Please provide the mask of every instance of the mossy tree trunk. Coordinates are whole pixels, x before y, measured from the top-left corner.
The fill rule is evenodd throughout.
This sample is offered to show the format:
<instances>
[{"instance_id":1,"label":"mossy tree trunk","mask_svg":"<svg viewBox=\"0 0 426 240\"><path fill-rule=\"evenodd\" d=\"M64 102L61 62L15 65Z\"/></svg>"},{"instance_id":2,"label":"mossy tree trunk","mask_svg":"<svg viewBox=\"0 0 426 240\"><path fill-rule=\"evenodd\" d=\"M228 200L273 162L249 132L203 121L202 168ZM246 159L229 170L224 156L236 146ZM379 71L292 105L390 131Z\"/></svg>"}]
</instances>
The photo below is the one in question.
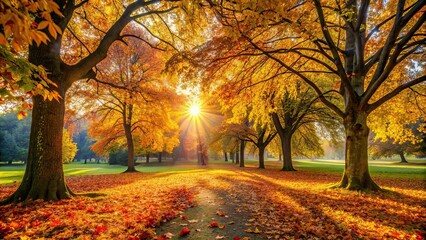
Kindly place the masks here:
<instances>
[{"instance_id":1,"label":"mossy tree trunk","mask_svg":"<svg viewBox=\"0 0 426 240\"><path fill-rule=\"evenodd\" d=\"M33 98L34 105L32 113L33 119L37 119L37 121L32 121L31 128L29 149L27 163L25 173L22 182L16 191L2 203L22 202L32 199L43 199L47 201L65 199L73 195L73 194L68 188L65 182L63 170L62 155L62 137L65 105L63 98L60 102L54 101L44 101L42 96L37 96Z\"/></svg>"},{"instance_id":2,"label":"mossy tree trunk","mask_svg":"<svg viewBox=\"0 0 426 240\"><path fill-rule=\"evenodd\" d=\"M379 186L374 182L370 176L368 166L368 137L370 130L367 125L367 113L352 111L352 114L348 114L344 119L344 124L346 137L345 158L345 169L341 180L337 186L351 190L380 190Z\"/></svg>"}]
</instances>

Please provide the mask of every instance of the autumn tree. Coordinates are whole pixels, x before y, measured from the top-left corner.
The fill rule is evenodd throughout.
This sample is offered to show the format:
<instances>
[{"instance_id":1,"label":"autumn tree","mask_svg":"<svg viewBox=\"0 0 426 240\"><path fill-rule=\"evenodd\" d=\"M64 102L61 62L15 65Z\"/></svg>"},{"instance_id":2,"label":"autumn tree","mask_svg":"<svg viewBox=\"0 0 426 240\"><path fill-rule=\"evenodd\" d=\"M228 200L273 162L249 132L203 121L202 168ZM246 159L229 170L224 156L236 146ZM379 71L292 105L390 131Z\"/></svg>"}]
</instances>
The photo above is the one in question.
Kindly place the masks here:
<instances>
[{"instance_id":1,"label":"autumn tree","mask_svg":"<svg viewBox=\"0 0 426 240\"><path fill-rule=\"evenodd\" d=\"M128 168L125 172L135 172L135 153L137 149L146 153L148 164L150 152L171 151L178 143L177 135L178 129L177 123L171 119L172 109L172 102L179 102L177 95L161 78L161 72L163 68L162 59L159 52L147 45L138 45L138 39L134 38L127 41L127 47L120 43L112 45L107 59L98 66L100 73L98 79L101 85L97 87L90 97L95 105L96 116L90 127L89 133L96 141L92 147L94 151L101 155L108 153L111 147L125 145L128 155Z\"/></svg>"},{"instance_id":2,"label":"autumn tree","mask_svg":"<svg viewBox=\"0 0 426 240\"><path fill-rule=\"evenodd\" d=\"M35 24L45 27L44 33L49 37L49 41L29 46L28 55L29 62L36 66L43 66L49 74L47 76L52 82L50 89L57 91L60 97L57 101L45 101L41 95L33 96L32 122L27 167L22 181L16 192L2 202L3 204L13 202L25 201L31 199L55 200L68 198L73 194L65 183L62 164L62 130L64 122L65 100L65 94L72 84L82 79L96 78L95 66L107 57L107 51L112 44L127 37L121 34L124 27L130 22L138 20L143 28L156 28L149 33L155 36L165 29L167 30L166 23L162 17L165 14L172 14L173 10L177 8L176 1L161 1L157 0L145 1L138 1L122 4L115 1L100 2L96 1L69 1L55 0L58 10L50 13L50 21L43 23L44 19L37 16L34 20ZM146 23L142 22L144 18L150 18ZM142 41L145 36L139 36Z\"/></svg>"},{"instance_id":3,"label":"autumn tree","mask_svg":"<svg viewBox=\"0 0 426 240\"><path fill-rule=\"evenodd\" d=\"M294 90L287 89L280 93L274 93L271 98L273 109L271 114L274 125L281 140L283 156L283 171L294 171L292 160L292 143L298 147L299 155L304 155L304 152L313 152L319 155L323 155L323 152L318 135L317 124L321 124L327 127L326 129L330 131L336 129L340 123L334 120L333 114L324 106L321 103L312 90L298 82ZM296 134L295 139L293 136Z\"/></svg>"},{"instance_id":4,"label":"autumn tree","mask_svg":"<svg viewBox=\"0 0 426 240\"><path fill-rule=\"evenodd\" d=\"M370 137L370 143L369 148L371 157L374 159L382 157L390 158L394 155L398 155L401 159L400 163L406 163L408 162L405 157L407 154L411 154L415 156L419 156L421 157L426 155L426 153L424 150L424 133L421 132L422 128L424 128L424 124L420 121L415 124L412 124L407 128L412 129L413 136L414 135L412 139L399 139L387 138L385 139L379 138L373 133Z\"/></svg>"},{"instance_id":5,"label":"autumn tree","mask_svg":"<svg viewBox=\"0 0 426 240\"><path fill-rule=\"evenodd\" d=\"M376 190L380 189L371 178L368 169L368 117L374 116L374 112L390 103L400 92L404 95L411 91L421 94L425 93L425 68L418 68L426 39L423 26L426 18L423 1L343 1L313 1L250 1L240 2L224 1L219 4L210 2L229 35L233 37L234 42L244 40L248 43L239 49L238 55L260 55L277 64L277 72L284 74L291 74L302 80L314 90L321 101L341 118L345 129L346 139L345 169L341 181L335 186L355 190ZM392 116L382 115L382 121ZM229 44L235 47L241 47L241 44Z\"/></svg>"},{"instance_id":6,"label":"autumn tree","mask_svg":"<svg viewBox=\"0 0 426 240\"><path fill-rule=\"evenodd\" d=\"M72 136L71 138L70 134L67 129L64 128L63 131L62 150L62 160L64 163L68 163L73 161L78 149L77 150L77 145L76 143L72 141Z\"/></svg>"},{"instance_id":7,"label":"autumn tree","mask_svg":"<svg viewBox=\"0 0 426 240\"><path fill-rule=\"evenodd\" d=\"M258 124L250 126L243 124L228 124L225 128L225 132L231 136L236 138L241 141L248 142L252 143L257 148L258 152L259 164L259 168L264 169L265 167L264 158L265 154L265 150L269 143L273 140L277 133L271 126L262 126Z\"/></svg>"}]
</instances>

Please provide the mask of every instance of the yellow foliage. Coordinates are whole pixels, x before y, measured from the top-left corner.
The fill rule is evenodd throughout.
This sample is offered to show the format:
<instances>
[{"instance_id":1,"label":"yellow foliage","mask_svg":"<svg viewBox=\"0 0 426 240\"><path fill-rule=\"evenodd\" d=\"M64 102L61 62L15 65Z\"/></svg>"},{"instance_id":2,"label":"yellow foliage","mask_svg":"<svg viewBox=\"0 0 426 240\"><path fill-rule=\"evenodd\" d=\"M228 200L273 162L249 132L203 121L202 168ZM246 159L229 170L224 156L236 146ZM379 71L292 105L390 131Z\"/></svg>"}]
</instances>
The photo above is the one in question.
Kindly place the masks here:
<instances>
[{"instance_id":1,"label":"yellow foliage","mask_svg":"<svg viewBox=\"0 0 426 240\"><path fill-rule=\"evenodd\" d=\"M63 131L62 148L62 159L63 163L67 163L72 162L77 152L77 144L74 142L73 142L71 137L68 131L64 127Z\"/></svg>"}]
</instances>

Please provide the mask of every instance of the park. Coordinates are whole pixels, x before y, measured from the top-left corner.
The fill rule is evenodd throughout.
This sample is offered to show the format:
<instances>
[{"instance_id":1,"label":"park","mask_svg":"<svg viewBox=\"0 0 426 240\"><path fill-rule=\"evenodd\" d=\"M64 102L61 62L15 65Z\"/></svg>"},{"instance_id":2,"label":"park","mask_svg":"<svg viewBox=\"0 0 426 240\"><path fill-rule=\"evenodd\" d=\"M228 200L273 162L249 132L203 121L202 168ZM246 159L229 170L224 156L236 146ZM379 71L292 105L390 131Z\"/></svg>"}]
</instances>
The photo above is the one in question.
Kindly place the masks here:
<instances>
[{"instance_id":1,"label":"park","mask_svg":"<svg viewBox=\"0 0 426 240\"><path fill-rule=\"evenodd\" d=\"M426 145L425 2L413 0L368 1L364 0L217 1L213 0L29 0L27 1L0 1L0 239L244 239L426 239Z\"/></svg>"}]
</instances>

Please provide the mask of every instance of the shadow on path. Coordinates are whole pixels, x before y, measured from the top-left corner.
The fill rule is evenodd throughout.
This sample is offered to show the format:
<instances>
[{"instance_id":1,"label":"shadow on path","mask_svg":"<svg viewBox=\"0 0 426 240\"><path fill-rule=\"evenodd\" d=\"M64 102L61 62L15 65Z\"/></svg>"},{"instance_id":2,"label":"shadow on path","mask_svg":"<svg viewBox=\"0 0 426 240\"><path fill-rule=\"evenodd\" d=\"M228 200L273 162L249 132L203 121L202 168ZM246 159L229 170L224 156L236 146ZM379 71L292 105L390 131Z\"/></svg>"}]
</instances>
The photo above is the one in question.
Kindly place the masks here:
<instances>
[{"instance_id":1,"label":"shadow on path","mask_svg":"<svg viewBox=\"0 0 426 240\"><path fill-rule=\"evenodd\" d=\"M251 213L243 210L239 204L243 204L244 196L239 196L221 189L215 188L208 183L201 181L196 191L199 193L195 196L196 206L186 210L181 216L156 228L156 232L158 236L170 233L174 235L171 239L195 239L204 240L227 239L232 239L236 236L242 239L247 236L249 240L258 239L267 239L260 234L251 234L244 231L250 227L245 224L250 221ZM186 227L192 232L185 237L179 237L179 232ZM211 222L216 222L219 227L210 227Z\"/></svg>"}]
</instances>

